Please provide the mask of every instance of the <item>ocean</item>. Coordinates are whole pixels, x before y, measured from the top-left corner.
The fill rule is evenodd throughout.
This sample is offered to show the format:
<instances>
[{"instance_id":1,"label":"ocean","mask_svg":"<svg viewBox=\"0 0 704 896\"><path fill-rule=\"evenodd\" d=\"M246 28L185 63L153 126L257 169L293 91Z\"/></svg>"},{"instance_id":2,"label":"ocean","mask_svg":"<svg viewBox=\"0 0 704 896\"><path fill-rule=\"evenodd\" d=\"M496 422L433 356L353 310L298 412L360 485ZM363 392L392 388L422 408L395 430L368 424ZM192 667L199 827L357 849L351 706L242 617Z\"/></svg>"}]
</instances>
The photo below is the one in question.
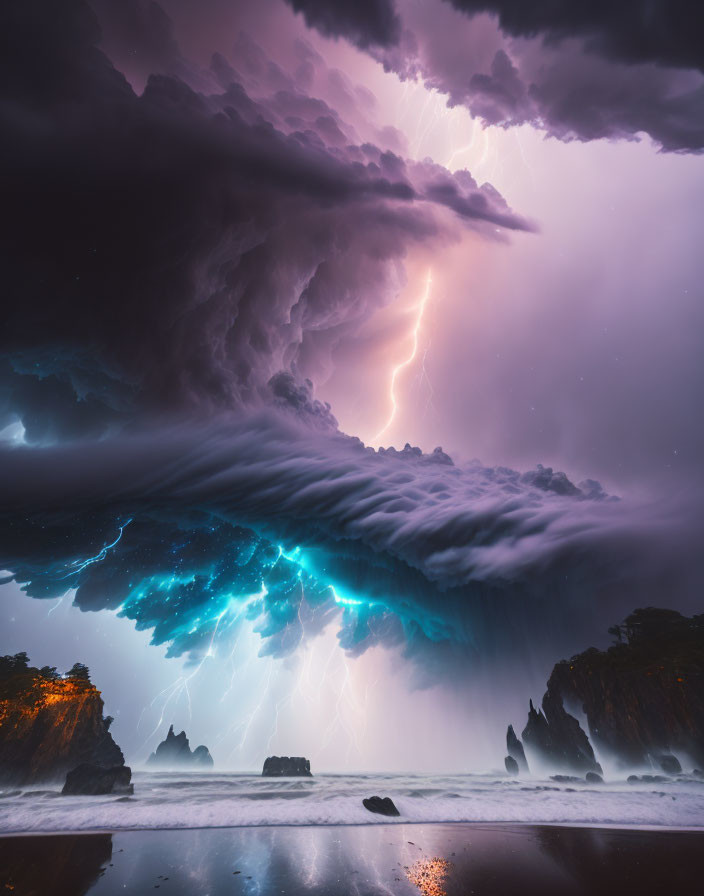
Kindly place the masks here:
<instances>
[{"instance_id":1,"label":"ocean","mask_svg":"<svg viewBox=\"0 0 704 896\"><path fill-rule=\"evenodd\" d=\"M214 772L191 773L134 771L134 797L62 797L59 787L0 791L0 833L113 831L279 825L359 825L458 822L546 824L635 827L704 828L704 781L684 776L666 783L631 784L623 780L598 786L533 779L513 779L498 775L321 774L309 779L279 779L250 774ZM362 805L362 798L373 795L391 796L402 816L397 819L371 814Z\"/></svg>"}]
</instances>

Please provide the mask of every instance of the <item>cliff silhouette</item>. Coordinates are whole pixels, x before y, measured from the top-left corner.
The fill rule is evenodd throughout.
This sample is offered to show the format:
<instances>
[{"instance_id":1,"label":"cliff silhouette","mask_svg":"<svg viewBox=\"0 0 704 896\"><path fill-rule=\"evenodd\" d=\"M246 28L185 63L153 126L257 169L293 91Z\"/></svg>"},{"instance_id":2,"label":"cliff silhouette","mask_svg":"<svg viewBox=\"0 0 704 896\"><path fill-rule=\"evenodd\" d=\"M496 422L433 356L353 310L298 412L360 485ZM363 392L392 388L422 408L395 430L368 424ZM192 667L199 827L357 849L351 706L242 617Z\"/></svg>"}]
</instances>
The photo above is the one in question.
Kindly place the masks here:
<instances>
[{"instance_id":1,"label":"cliff silhouette","mask_svg":"<svg viewBox=\"0 0 704 896\"><path fill-rule=\"evenodd\" d=\"M13 656L0 657L0 782L19 786L43 781L63 781L68 771L85 762L106 769L124 765L124 756L109 732L111 717L103 717L104 706L100 691L91 683L87 667L78 663L63 677L52 667L31 667L25 652Z\"/></svg>"},{"instance_id":2,"label":"cliff silhouette","mask_svg":"<svg viewBox=\"0 0 704 896\"><path fill-rule=\"evenodd\" d=\"M602 773L591 745L626 765L648 765L672 774L681 770L676 754L692 761L700 768L704 765L704 614L686 617L673 610L649 607L635 610L622 623L608 629L616 642L605 651L592 647L568 659L556 663L549 678L541 709L536 709L530 701L528 722L522 733L523 741L530 753L555 769L581 773ZM579 722L568 710L584 714L590 736L583 730Z\"/></svg>"}]
</instances>

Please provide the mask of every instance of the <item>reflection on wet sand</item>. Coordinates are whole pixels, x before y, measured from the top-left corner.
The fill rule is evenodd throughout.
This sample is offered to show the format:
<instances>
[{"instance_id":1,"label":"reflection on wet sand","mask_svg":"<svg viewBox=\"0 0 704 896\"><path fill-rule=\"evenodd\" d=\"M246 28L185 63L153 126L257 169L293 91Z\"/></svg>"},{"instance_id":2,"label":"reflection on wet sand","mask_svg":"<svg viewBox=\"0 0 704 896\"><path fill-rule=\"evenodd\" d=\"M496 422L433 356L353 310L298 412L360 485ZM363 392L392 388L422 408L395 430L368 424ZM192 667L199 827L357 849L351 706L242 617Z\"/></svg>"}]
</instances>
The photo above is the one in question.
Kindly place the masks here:
<instances>
[{"instance_id":1,"label":"reflection on wet sand","mask_svg":"<svg viewBox=\"0 0 704 896\"><path fill-rule=\"evenodd\" d=\"M657 892L674 894L695 892L704 890L704 833L696 834L671 831L648 831L588 828L572 829L557 827L536 828L536 840L542 850L571 881L572 891L582 893L630 893Z\"/></svg>"},{"instance_id":2,"label":"reflection on wet sand","mask_svg":"<svg viewBox=\"0 0 704 896\"><path fill-rule=\"evenodd\" d=\"M647 896L699 893L704 875L704 831L628 830L502 825L440 824L433 825L379 824L358 826L258 827L131 831L97 835L20 836L0 838L0 896L121 896L158 891L158 896L382 896L539 896L624 896L628 893Z\"/></svg>"},{"instance_id":3,"label":"reflection on wet sand","mask_svg":"<svg viewBox=\"0 0 704 896\"><path fill-rule=\"evenodd\" d=\"M108 834L91 834L87 835L54 835L41 837L15 836L0 838L0 894L16 896L84 896L109 866L112 856L112 836Z\"/></svg>"}]
</instances>

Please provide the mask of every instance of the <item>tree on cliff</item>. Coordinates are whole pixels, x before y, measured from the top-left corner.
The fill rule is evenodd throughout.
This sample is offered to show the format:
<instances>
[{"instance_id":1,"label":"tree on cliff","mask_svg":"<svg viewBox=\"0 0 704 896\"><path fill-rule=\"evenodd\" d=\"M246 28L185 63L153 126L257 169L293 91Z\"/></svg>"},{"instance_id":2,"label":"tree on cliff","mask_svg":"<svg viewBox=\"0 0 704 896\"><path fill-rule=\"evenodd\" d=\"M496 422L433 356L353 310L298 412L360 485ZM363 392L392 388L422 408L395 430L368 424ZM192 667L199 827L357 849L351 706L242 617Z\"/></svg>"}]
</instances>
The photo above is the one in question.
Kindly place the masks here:
<instances>
[{"instance_id":1,"label":"tree on cliff","mask_svg":"<svg viewBox=\"0 0 704 896\"><path fill-rule=\"evenodd\" d=\"M90 675L88 667L85 664L76 662L66 674L67 678L73 681L82 682L90 682Z\"/></svg>"},{"instance_id":2,"label":"tree on cliff","mask_svg":"<svg viewBox=\"0 0 704 896\"><path fill-rule=\"evenodd\" d=\"M54 681L61 677L56 668L57 667L45 665L39 669L39 672L42 677L48 680Z\"/></svg>"},{"instance_id":3,"label":"tree on cliff","mask_svg":"<svg viewBox=\"0 0 704 896\"><path fill-rule=\"evenodd\" d=\"M7 655L0 657L0 676L8 676L13 675L19 672L25 672L28 668L29 658L26 652L22 651L14 655Z\"/></svg>"},{"instance_id":4,"label":"tree on cliff","mask_svg":"<svg viewBox=\"0 0 704 896\"><path fill-rule=\"evenodd\" d=\"M656 647L671 638L684 639L699 638L703 624L701 616L685 617L678 612L670 609L647 607L634 610L621 624L611 626L607 631L614 637L616 646L627 645L631 647L645 647L651 645Z\"/></svg>"}]
</instances>

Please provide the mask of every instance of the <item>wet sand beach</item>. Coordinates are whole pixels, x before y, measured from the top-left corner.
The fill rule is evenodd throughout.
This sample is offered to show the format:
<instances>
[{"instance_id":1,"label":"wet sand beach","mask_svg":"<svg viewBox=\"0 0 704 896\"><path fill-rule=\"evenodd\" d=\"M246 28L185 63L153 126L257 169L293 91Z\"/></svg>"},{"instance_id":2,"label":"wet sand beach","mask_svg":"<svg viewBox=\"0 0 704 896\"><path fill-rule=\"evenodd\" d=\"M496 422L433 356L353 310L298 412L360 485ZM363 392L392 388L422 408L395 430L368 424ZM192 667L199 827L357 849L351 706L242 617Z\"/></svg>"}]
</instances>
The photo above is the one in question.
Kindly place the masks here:
<instances>
[{"instance_id":1,"label":"wet sand beach","mask_svg":"<svg viewBox=\"0 0 704 896\"><path fill-rule=\"evenodd\" d=\"M700 891L704 877L704 831L685 831L517 825L437 824L397 825L228 828L179 830L152 830L111 833L1 836L0 841L0 892L20 896L110 896L159 893L168 896L236 896L240 894L284 894L288 896L327 896L391 894L401 896L512 896L570 896L624 894L677 896Z\"/></svg>"}]
</instances>

